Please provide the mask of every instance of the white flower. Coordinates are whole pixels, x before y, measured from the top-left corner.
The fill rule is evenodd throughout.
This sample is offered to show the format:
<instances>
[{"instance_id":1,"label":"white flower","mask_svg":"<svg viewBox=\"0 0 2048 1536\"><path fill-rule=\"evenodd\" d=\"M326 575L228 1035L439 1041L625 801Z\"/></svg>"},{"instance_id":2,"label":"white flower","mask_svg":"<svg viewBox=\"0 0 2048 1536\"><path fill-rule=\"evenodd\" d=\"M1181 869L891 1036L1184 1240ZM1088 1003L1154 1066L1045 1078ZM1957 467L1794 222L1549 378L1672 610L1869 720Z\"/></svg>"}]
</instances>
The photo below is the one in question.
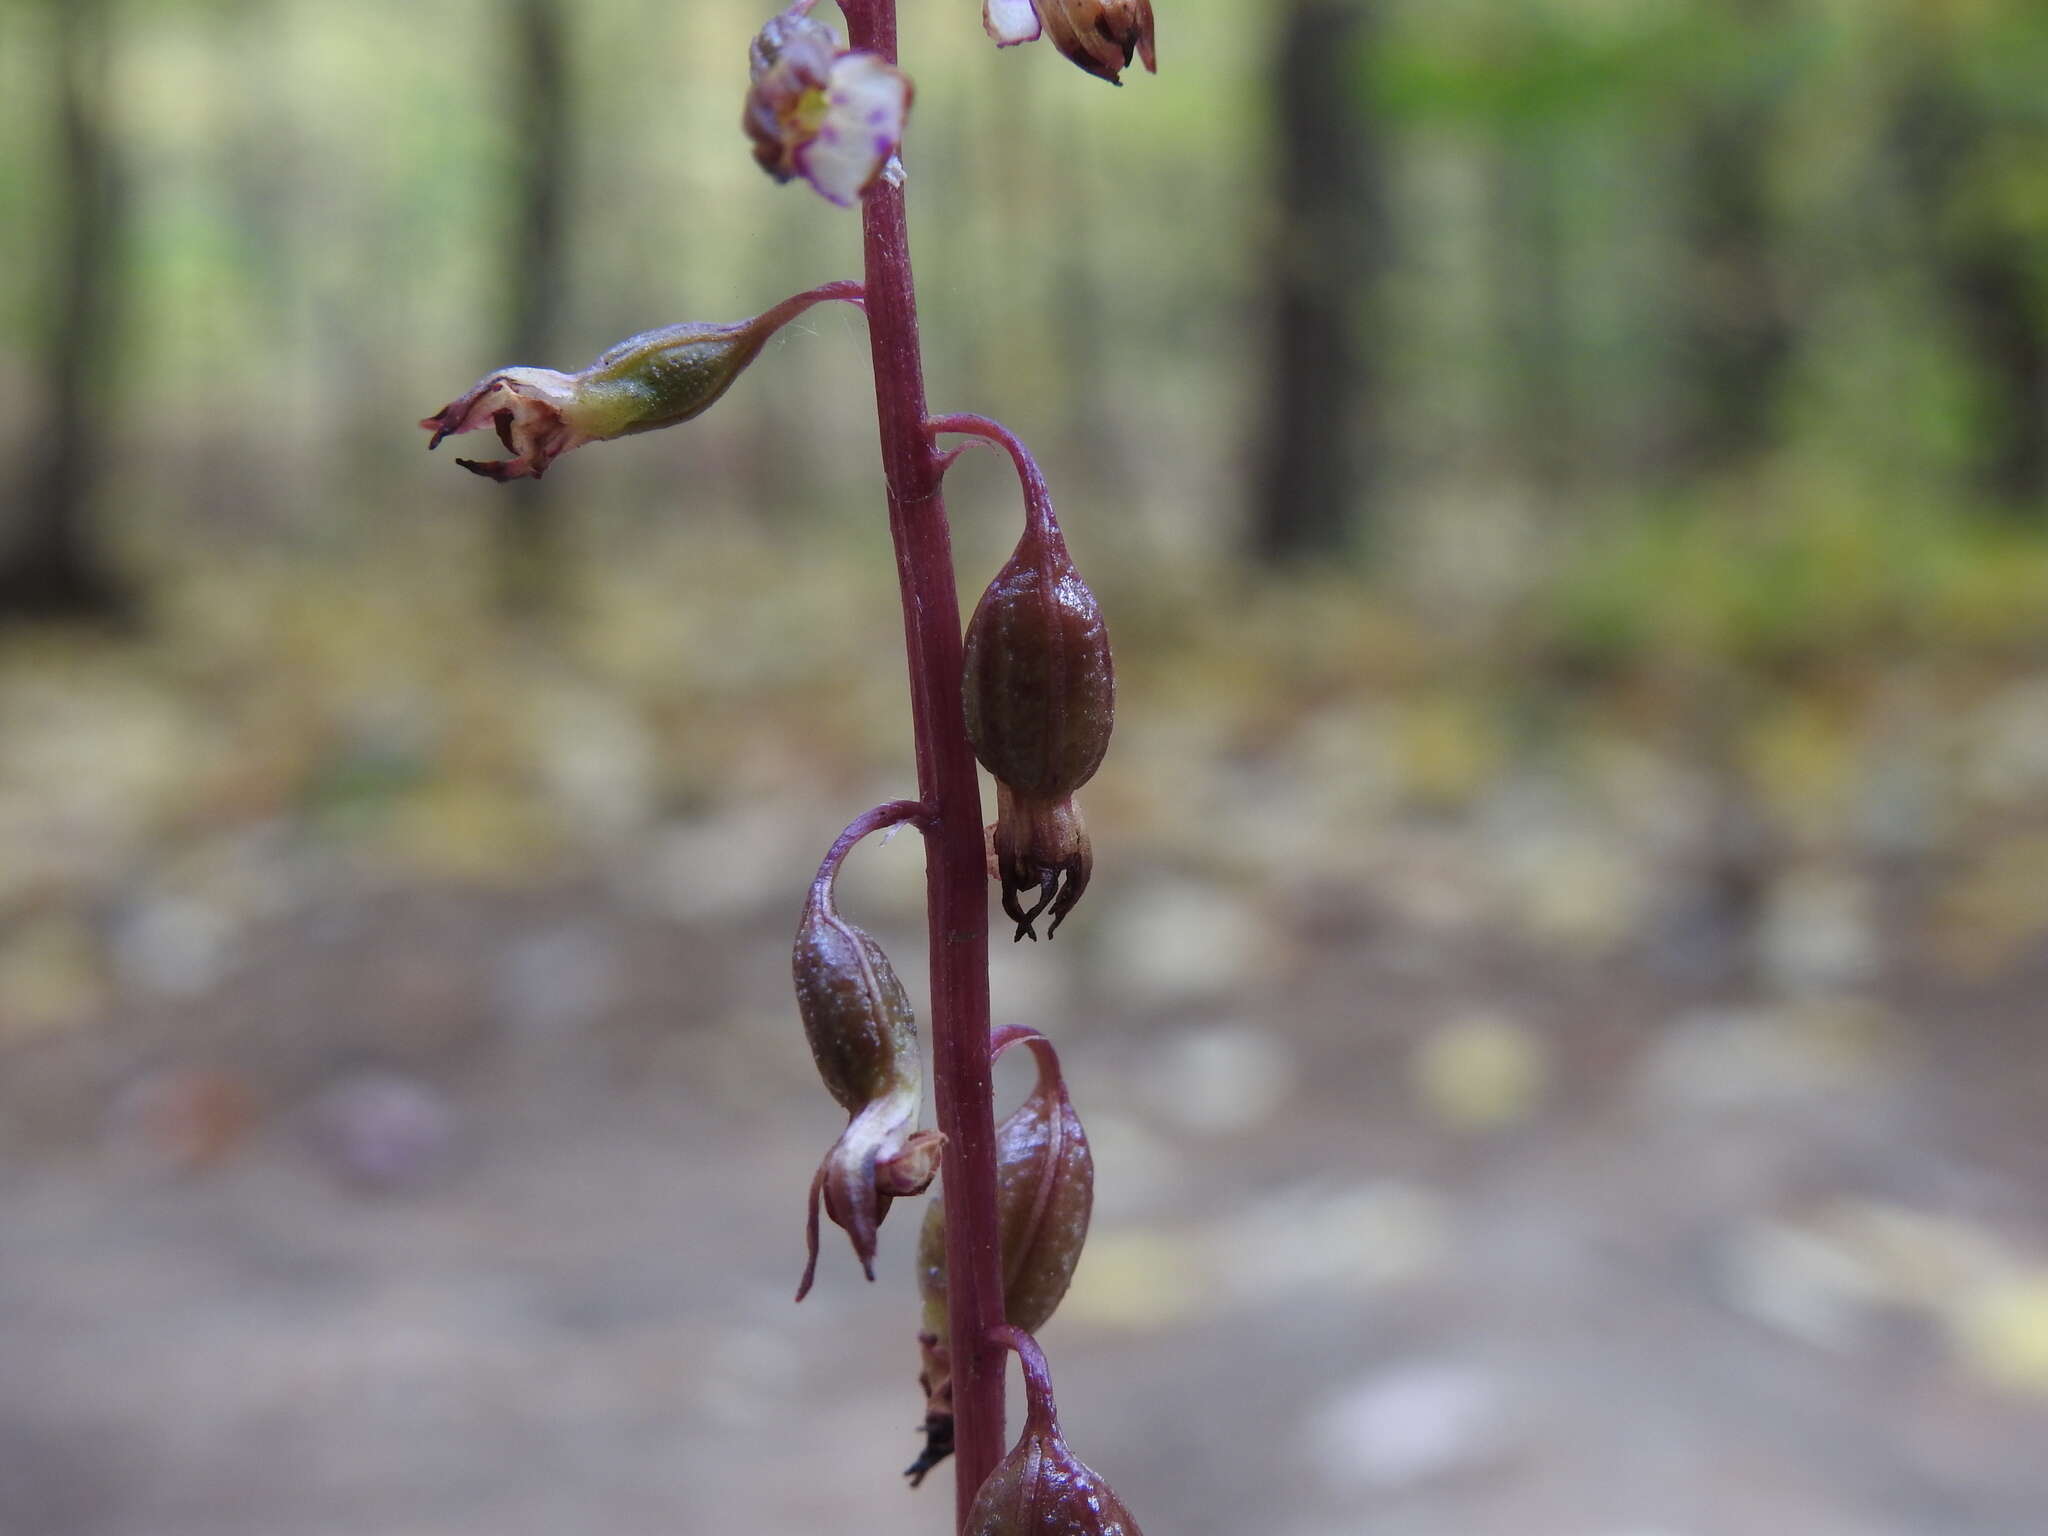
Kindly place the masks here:
<instances>
[{"instance_id":1,"label":"white flower","mask_svg":"<svg viewBox=\"0 0 2048 1536\"><path fill-rule=\"evenodd\" d=\"M1032 0L984 0L984 26L989 35L1001 48L1036 40L1042 33L1042 24Z\"/></svg>"},{"instance_id":2,"label":"white flower","mask_svg":"<svg viewBox=\"0 0 2048 1536\"><path fill-rule=\"evenodd\" d=\"M816 0L800 0L765 26L750 48L752 83L742 120L760 164L780 182L803 176L823 197L842 206L851 206L880 179L900 148L912 95L910 78L875 54L847 51L834 29L808 16Z\"/></svg>"}]
</instances>

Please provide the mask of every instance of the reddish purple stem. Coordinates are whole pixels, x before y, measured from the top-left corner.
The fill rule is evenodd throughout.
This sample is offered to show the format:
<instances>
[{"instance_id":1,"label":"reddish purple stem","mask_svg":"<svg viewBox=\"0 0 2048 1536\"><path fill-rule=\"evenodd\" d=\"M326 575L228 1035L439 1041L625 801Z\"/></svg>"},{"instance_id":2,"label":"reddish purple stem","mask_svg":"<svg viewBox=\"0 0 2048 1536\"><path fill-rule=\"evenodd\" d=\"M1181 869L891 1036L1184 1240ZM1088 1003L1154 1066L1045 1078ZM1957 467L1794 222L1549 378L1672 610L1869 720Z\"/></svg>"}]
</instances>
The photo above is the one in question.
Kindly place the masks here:
<instances>
[{"instance_id":1,"label":"reddish purple stem","mask_svg":"<svg viewBox=\"0 0 2048 1536\"><path fill-rule=\"evenodd\" d=\"M946 1138L942 1163L956 1428L956 1524L963 1525L977 1490L1002 1457L1004 1355L988 1333L1003 1322L991 1077L987 951L988 882L976 761L966 734L962 701L962 627L937 456L925 429L927 411L903 189L884 180L864 200L865 284L884 472L902 597L920 799L933 813L925 829L935 1098L938 1124ZM853 48L897 60L896 0L841 0Z\"/></svg>"}]
</instances>

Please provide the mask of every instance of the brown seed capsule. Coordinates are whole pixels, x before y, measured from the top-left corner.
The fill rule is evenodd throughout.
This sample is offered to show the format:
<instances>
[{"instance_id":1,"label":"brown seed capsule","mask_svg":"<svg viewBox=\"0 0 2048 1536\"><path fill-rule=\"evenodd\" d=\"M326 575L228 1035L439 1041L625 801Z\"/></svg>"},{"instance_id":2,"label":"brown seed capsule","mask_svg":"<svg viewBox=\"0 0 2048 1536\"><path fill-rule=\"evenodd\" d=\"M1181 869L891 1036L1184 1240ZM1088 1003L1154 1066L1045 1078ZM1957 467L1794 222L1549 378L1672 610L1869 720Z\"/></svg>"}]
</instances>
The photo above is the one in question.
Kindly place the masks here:
<instances>
[{"instance_id":1,"label":"brown seed capsule","mask_svg":"<svg viewBox=\"0 0 2048 1536\"><path fill-rule=\"evenodd\" d=\"M1055 1050L1042 1034L1021 1025L996 1030L991 1045L996 1056L1019 1042L1031 1046L1039 1073L1033 1091L997 1130L997 1207L1005 1317L1011 1325L1034 1332L1050 1319L1069 1286L1083 1248L1092 1208L1094 1166L1085 1134L1068 1096ZM928 1207L919 1242L918 1275L923 1302L921 1383L927 1392L926 1448L907 1474L916 1482L952 1450L952 1391L947 1304L947 1272L943 1205L935 1201Z\"/></svg>"},{"instance_id":2,"label":"brown seed capsule","mask_svg":"<svg viewBox=\"0 0 2048 1536\"><path fill-rule=\"evenodd\" d=\"M913 1011L891 964L872 936L839 916L832 886L839 863L868 818L863 818L836 844L815 881L799 922L791 966L800 1015L821 1079L851 1120L823 1161L812 1183L807 1231L808 1260L797 1298L801 1301L813 1282L818 1253L820 1199L832 1220L847 1231L868 1278L872 1281L877 1229L895 1196L920 1194L936 1175L942 1139L938 1132L915 1130L923 1091Z\"/></svg>"},{"instance_id":3,"label":"brown seed capsule","mask_svg":"<svg viewBox=\"0 0 2048 1536\"><path fill-rule=\"evenodd\" d=\"M1091 849L1071 795L1094 775L1106 752L1114 721L1114 663L1099 605L1072 562L1040 483L1032 486L1026 529L1014 553L981 597L966 633L963 694L966 725L977 756L998 783L998 816L991 839L1005 912L1018 924L1016 938L1034 937L1036 916L1051 906L1053 933L1085 889L1092 867ZM1039 899L1027 912L1018 901L1020 893L1034 891Z\"/></svg>"},{"instance_id":4,"label":"brown seed capsule","mask_svg":"<svg viewBox=\"0 0 2048 1536\"><path fill-rule=\"evenodd\" d=\"M1029 1334L1008 1326L993 1332L1018 1353L1024 1374L1028 1407L1026 1424L1018 1442L982 1485L962 1527L963 1536L1143 1536L1138 1524L1110 1487L1069 1450L1059 1428L1049 1375L1043 1356Z\"/></svg>"}]
</instances>

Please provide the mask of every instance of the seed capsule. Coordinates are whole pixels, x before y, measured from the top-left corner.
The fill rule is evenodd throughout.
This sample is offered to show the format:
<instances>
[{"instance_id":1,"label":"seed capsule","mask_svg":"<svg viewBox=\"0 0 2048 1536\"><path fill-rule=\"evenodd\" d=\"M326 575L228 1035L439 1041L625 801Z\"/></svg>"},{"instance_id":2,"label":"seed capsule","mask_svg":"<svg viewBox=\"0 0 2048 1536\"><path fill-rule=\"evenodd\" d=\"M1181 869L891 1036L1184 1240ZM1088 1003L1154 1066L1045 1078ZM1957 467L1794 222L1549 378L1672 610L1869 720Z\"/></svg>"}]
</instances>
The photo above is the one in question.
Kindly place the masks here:
<instances>
[{"instance_id":1,"label":"seed capsule","mask_svg":"<svg viewBox=\"0 0 2048 1536\"><path fill-rule=\"evenodd\" d=\"M1028 1406L1026 1423L1019 1441L981 1486L962 1529L963 1536L1143 1536L1140 1527L1111 1488L1068 1448L1059 1427L1048 1370L1043 1357L1030 1335L1011 1326L994 1332L1019 1354L1024 1374Z\"/></svg>"},{"instance_id":2,"label":"seed capsule","mask_svg":"<svg viewBox=\"0 0 2048 1536\"><path fill-rule=\"evenodd\" d=\"M891 964L872 936L839 916L833 889L838 863L852 842L843 836L815 880L797 930L791 965L799 1011L821 1080L850 1117L846 1129L822 1161L812 1183L807 1228L808 1261L796 1299L806 1296L815 1277L819 1240L819 1205L848 1235L869 1279L873 1280L877 1230L895 1196L921 1194L937 1173L942 1138L938 1132L915 1129L922 1095L921 1067L913 1011Z\"/></svg>"},{"instance_id":3,"label":"seed capsule","mask_svg":"<svg viewBox=\"0 0 2048 1536\"><path fill-rule=\"evenodd\" d=\"M1092 1208L1094 1169L1087 1139L1067 1093L1054 1047L1037 1030L1009 1025L995 1033L991 1046L996 1055L1019 1043L1028 1044L1036 1057L1038 1076L1032 1092L997 1130L997 1206L1005 1317L1014 1326L1034 1332L1050 1319L1068 1288L1084 1245ZM953 1424L944 1210L936 1200L928 1207L919 1240L918 1275L923 1300L921 1385L927 1390L926 1448L908 1473L914 1483L951 1452Z\"/></svg>"},{"instance_id":4,"label":"seed capsule","mask_svg":"<svg viewBox=\"0 0 2048 1536\"><path fill-rule=\"evenodd\" d=\"M998 783L998 816L991 835L996 876L1003 888L1003 909L1017 925L1016 938L1036 937L1034 920L1050 906L1052 934L1080 897L1092 872L1092 852L1072 794L1094 776L1106 752L1114 721L1114 674L1111 650L1098 603L1071 561L1048 499L1033 494L1025 531L1015 551L978 602L965 638L963 699L967 730L978 758ZM1023 892L1037 892L1037 903L1027 911L1018 900Z\"/></svg>"},{"instance_id":5,"label":"seed capsule","mask_svg":"<svg viewBox=\"0 0 2048 1536\"><path fill-rule=\"evenodd\" d=\"M542 476L558 457L586 444L661 429L691 420L716 403L780 328L816 303L831 299L860 302L859 285L839 282L798 294L753 319L733 324L684 323L646 332L612 345L584 370L572 374L531 366L509 367L488 375L419 426L431 433L430 450L447 437L491 427L512 458L502 460L456 460L465 469L498 482Z\"/></svg>"},{"instance_id":6,"label":"seed capsule","mask_svg":"<svg viewBox=\"0 0 2048 1536\"><path fill-rule=\"evenodd\" d=\"M981 597L966 633L964 701L968 733L981 764L1015 793L1039 800L1064 798L1092 778L1105 755L1113 723L1114 683L1110 646L1097 599L1074 567L1050 510L1043 526L1033 518L1012 556Z\"/></svg>"}]
</instances>

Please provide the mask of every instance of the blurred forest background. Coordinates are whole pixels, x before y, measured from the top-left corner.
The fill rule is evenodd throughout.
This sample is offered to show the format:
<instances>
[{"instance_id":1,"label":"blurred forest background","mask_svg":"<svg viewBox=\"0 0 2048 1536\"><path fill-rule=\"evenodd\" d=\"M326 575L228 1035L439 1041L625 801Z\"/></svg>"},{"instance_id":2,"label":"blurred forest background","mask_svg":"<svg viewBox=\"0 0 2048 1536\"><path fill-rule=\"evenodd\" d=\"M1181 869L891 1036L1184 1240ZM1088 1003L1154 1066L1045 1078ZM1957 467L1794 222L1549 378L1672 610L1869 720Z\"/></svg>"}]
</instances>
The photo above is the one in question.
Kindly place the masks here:
<instances>
[{"instance_id":1,"label":"blurred forest background","mask_svg":"<svg viewBox=\"0 0 2048 1536\"><path fill-rule=\"evenodd\" d=\"M1119 740L1086 801L1099 882L1057 943L998 956L997 1007L1058 1037L1100 1160L1103 1205L1075 1293L1047 1336L1076 1444L1157 1531L1354 1536L2036 1536L2048 1523L2048 488L2048 8L2007 0L1158 0L1162 73L1111 91L1040 46L997 54L969 0L905 0L912 212L934 406L999 414L1039 451L1119 646ZM859 266L857 220L759 175L736 124L757 7L732 1L0 0L0 1357L0 1536L261 1536L943 1529L945 1499L893 1486L916 1444L908 1217L885 1233L888 1284L855 1288L843 1263L792 1313L803 1183L833 1132L785 995L788 922L830 834L908 783L907 710L859 318L814 311L701 423L574 455L539 485L490 486L424 454L415 420L504 362L580 367L613 339L674 319L737 319ZM919 974L918 857L907 845L855 861L847 902ZM1008 474L970 456L950 487L968 597L1016 537Z\"/></svg>"}]
</instances>

